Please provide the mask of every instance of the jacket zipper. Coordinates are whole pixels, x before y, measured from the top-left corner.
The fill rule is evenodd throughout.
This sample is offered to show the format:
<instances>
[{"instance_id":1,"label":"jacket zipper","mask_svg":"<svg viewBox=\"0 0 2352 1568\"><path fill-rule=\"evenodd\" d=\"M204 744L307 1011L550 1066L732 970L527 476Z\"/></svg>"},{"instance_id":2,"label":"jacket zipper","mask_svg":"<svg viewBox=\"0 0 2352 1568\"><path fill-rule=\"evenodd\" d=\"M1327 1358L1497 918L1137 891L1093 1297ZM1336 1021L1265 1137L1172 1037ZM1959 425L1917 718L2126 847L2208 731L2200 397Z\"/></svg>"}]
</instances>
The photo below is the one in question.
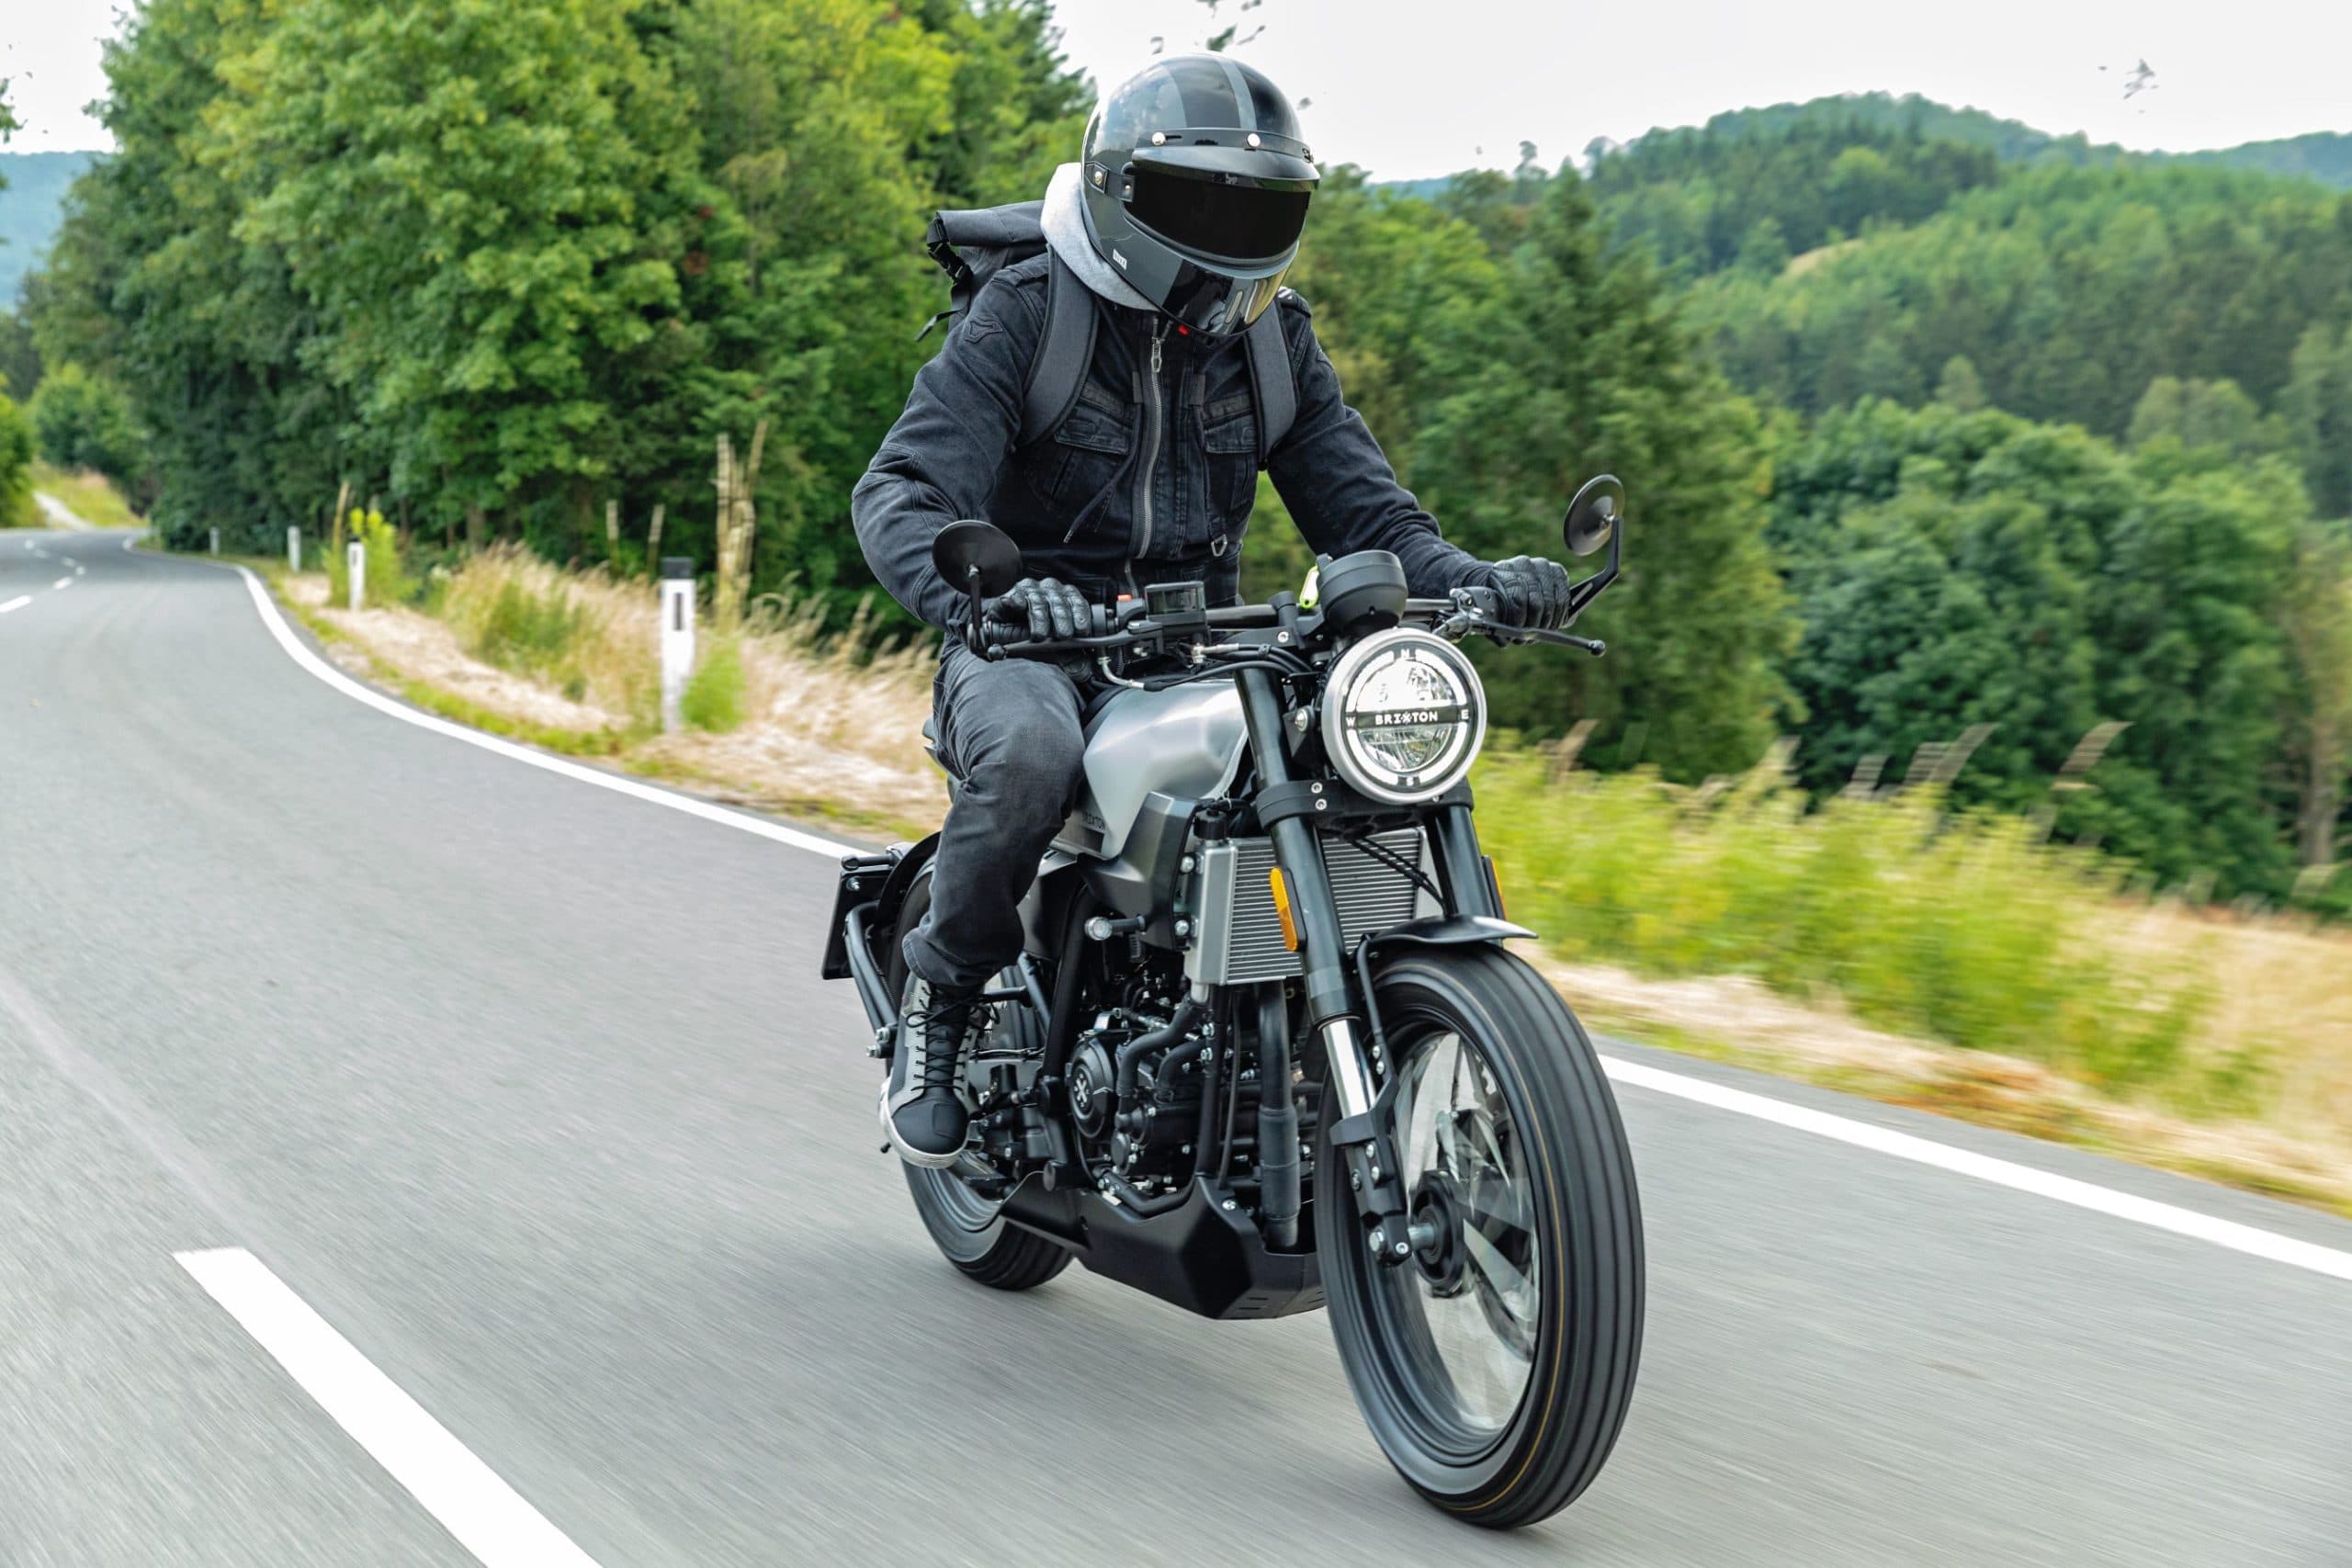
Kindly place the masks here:
<instances>
[{"instance_id":1,"label":"jacket zipper","mask_svg":"<svg viewBox=\"0 0 2352 1568\"><path fill-rule=\"evenodd\" d=\"M1148 557L1154 528L1152 503L1153 484L1162 435L1163 413L1160 380L1167 321L1165 317L1155 317L1150 343L1149 373L1145 384L1147 451L1141 471L1137 513L1139 526L1127 573L1131 591L1136 590L1132 561Z\"/></svg>"}]
</instances>

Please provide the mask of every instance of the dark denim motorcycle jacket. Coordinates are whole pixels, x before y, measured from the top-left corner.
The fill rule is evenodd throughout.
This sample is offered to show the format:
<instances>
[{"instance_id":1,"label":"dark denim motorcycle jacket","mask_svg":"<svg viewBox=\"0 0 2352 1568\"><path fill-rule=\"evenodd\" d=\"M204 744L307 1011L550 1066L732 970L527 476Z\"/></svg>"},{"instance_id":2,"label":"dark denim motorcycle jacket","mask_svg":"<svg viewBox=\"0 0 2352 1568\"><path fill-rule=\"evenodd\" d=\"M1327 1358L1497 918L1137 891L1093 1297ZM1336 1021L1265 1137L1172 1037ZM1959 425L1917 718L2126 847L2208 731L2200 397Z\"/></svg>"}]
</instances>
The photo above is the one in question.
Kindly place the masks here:
<instances>
[{"instance_id":1,"label":"dark denim motorcycle jacket","mask_svg":"<svg viewBox=\"0 0 2352 1568\"><path fill-rule=\"evenodd\" d=\"M1256 492L1258 436L1247 349L1242 339L1211 340L1164 326L1157 417L1147 387L1156 315L1093 299L1099 318L1091 366L1075 405L1055 431L1023 446L1018 440L1029 367L1045 321L1047 259L1042 255L1004 269L983 288L936 356L919 372L908 403L854 490L851 512L862 551L879 581L899 604L935 627L960 623L962 602L929 564L933 536L956 518L986 518L1020 545L1029 575L1059 577L1102 603L1156 581L1204 581L1213 604L1238 598L1238 558ZM1485 565L1442 539L1434 520L1403 487L1359 414L1347 405L1303 300L1287 289L1279 298L1298 399L1295 422L1266 463L1277 490L1306 540L1319 555L1382 547L1398 555L1413 593L1430 597L1484 580Z\"/></svg>"}]
</instances>

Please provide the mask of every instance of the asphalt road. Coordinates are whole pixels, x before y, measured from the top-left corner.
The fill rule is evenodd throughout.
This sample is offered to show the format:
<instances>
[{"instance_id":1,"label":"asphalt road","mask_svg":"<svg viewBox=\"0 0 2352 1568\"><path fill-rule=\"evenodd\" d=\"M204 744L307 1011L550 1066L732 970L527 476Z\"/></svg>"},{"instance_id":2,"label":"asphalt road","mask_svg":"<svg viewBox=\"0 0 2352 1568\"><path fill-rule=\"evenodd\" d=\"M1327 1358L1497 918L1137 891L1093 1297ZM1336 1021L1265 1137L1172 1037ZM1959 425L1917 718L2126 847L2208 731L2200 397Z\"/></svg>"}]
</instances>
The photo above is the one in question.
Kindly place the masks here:
<instances>
[{"instance_id":1,"label":"asphalt road","mask_svg":"<svg viewBox=\"0 0 2352 1568\"><path fill-rule=\"evenodd\" d=\"M2352 1564L2352 1282L1637 1087L1620 1089L1641 1168L1651 1255L1649 1337L1635 1408L1610 1470L1577 1508L1515 1538L1467 1531L1415 1501L1363 1434L1319 1317L1228 1326L1198 1321L1076 1271L1023 1298L968 1287L935 1258L877 1141L854 998L815 976L832 867L820 856L543 771L371 710L296 664L228 570L128 553L121 535L0 535L0 1562L17 1565L468 1563L468 1551L175 1260L188 1250L244 1247L594 1562L1882 1564ZM2260 1199L1620 1045L1614 1054L2352 1253L2352 1226Z\"/></svg>"}]
</instances>

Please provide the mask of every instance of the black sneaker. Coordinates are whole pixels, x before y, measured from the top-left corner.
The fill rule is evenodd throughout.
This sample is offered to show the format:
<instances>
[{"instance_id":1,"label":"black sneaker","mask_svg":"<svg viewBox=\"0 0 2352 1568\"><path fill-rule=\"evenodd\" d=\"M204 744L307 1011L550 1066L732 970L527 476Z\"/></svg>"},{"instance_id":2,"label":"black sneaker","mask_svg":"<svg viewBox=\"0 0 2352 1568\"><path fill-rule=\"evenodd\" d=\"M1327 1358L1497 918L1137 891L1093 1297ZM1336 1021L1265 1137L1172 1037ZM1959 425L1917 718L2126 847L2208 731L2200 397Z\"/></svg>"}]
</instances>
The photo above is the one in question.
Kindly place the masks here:
<instances>
[{"instance_id":1,"label":"black sneaker","mask_svg":"<svg viewBox=\"0 0 2352 1568\"><path fill-rule=\"evenodd\" d=\"M989 1027L989 1012L974 992L936 989L918 976L909 988L898 1044L883 1093L881 1111L885 1132L897 1153L908 1163L937 1169L954 1165L966 1147L970 1120L958 1087L974 1044Z\"/></svg>"}]
</instances>

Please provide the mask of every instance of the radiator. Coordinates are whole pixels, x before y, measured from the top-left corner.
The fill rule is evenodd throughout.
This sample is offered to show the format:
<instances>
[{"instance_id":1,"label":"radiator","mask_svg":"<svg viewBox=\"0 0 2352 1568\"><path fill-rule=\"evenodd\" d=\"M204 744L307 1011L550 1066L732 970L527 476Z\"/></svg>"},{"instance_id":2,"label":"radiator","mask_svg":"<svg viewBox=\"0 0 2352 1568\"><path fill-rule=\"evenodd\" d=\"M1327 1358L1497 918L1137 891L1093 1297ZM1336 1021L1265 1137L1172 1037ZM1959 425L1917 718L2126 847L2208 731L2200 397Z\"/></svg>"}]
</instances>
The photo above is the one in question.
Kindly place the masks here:
<instances>
[{"instance_id":1,"label":"radiator","mask_svg":"<svg viewBox=\"0 0 2352 1568\"><path fill-rule=\"evenodd\" d=\"M1196 869L1187 886L1186 902L1196 928L1185 964L1188 978L1210 985L1247 984L1300 975L1299 955L1285 947L1268 875L1276 863L1270 839L1243 838L1206 844L1196 852ZM1365 934L1440 911L1437 902L1408 874L1353 842L1325 835L1320 843L1348 953ZM1425 836L1420 829L1409 828L1370 836L1396 861L1431 871Z\"/></svg>"}]
</instances>

